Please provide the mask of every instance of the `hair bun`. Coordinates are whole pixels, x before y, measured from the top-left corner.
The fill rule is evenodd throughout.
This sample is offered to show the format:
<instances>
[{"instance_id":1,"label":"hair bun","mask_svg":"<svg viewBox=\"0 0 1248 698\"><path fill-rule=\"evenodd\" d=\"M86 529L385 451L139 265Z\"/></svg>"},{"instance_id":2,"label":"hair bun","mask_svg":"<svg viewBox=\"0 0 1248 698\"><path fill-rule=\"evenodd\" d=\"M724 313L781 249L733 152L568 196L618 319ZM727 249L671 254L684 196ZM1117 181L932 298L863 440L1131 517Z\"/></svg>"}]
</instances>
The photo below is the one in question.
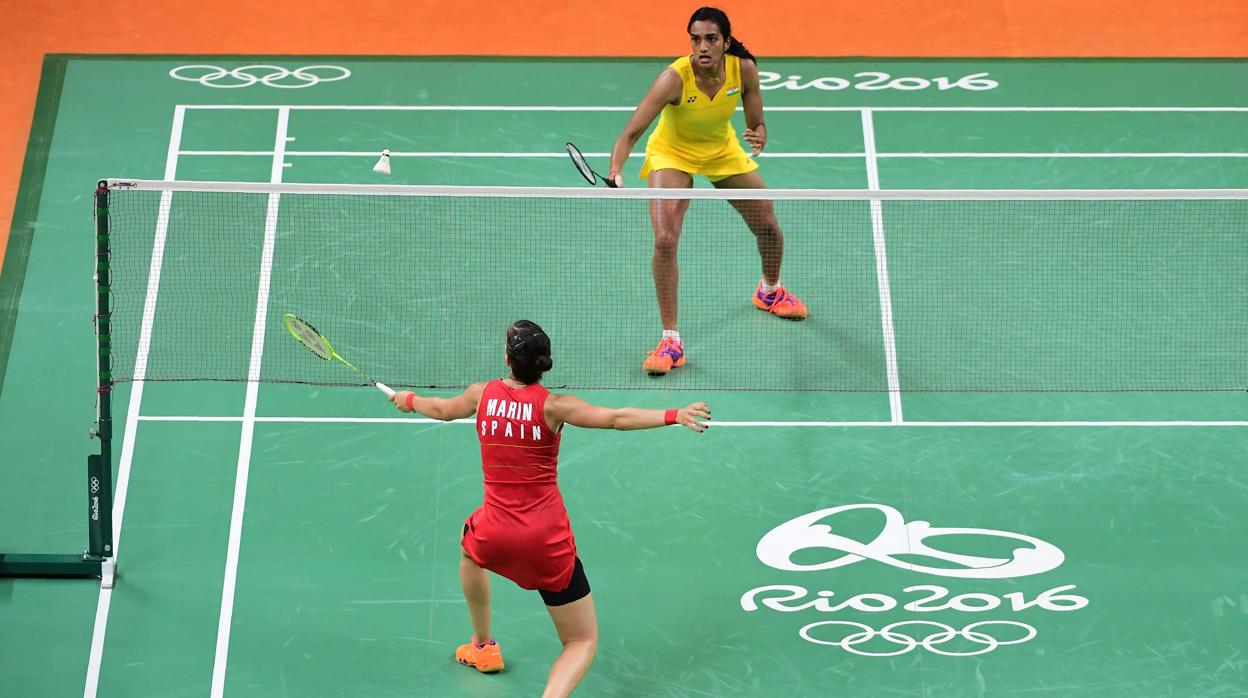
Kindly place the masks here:
<instances>
[{"instance_id":1,"label":"hair bun","mask_svg":"<svg viewBox=\"0 0 1248 698\"><path fill-rule=\"evenodd\" d=\"M511 362L512 376L522 383L530 384L539 382L542 374L553 366L550 340L540 326L530 320L518 320L507 329L507 355Z\"/></svg>"}]
</instances>

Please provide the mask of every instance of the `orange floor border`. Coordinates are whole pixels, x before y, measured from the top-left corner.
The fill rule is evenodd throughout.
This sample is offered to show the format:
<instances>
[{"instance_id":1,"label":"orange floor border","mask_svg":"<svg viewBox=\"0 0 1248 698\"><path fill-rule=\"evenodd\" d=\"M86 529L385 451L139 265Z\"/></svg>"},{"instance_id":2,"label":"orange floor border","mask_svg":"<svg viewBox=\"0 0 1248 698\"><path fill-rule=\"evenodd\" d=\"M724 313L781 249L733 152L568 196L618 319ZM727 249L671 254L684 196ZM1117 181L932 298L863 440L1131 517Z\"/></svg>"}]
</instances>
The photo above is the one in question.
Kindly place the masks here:
<instances>
[{"instance_id":1,"label":"orange floor border","mask_svg":"<svg viewBox=\"0 0 1248 698\"><path fill-rule=\"evenodd\" d=\"M485 0L470 4L430 1L224 0L208 3L186 0L116 5L70 1L57 3L5 3L8 59L0 67L0 84L7 98L0 105L0 221L10 221L30 126L44 53L61 53L664 56L674 56L685 50L684 25L696 4L654 0L613 3L530 0L522 4ZM1248 57L1248 2L1241 0L956 0L934 3L921 0L757 0L717 2L730 15L738 34L758 56L1001 57ZM10 226L0 224L0 261Z\"/></svg>"}]
</instances>

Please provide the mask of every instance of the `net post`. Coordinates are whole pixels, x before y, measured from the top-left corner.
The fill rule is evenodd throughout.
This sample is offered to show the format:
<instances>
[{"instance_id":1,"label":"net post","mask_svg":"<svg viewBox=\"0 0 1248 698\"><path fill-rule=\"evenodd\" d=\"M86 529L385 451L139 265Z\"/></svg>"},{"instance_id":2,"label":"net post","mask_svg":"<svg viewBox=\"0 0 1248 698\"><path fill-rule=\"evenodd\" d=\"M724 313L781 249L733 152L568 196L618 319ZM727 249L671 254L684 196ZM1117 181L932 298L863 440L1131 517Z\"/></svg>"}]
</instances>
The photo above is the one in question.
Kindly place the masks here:
<instances>
[{"instance_id":1,"label":"net post","mask_svg":"<svg viewBox=\"0 0 1248 698\"><path fill-rule=\"evenodd\" d=\"M85 556L100 560L113 557L113 536L112 515L113 495L111 446L112 436L112 415L111 392L114 383L111 374L111 248L109 218L109 192L107 180L99 180L95 194L96 265L95 267L96 309L94 323L96 332L98 377L97 392L97 421L90 435L99 440L99 453L88 456L88 490L89 544Z\"/></svg>"},{"instance_id":2,"label":"net post","mask_svg":"<svg viewBox=\"0 0 1248 698\"><path fill-rule=\"evenodd\" d=\"M95 191L94 205L96 246L94 277L96 292L96 311L94 318L97 342L98 379L97 390L97 420L87 435L100 441L99 453L89 455L87 461L88 547L80 554L17 554L0 552L0 577L100 577L105 588L112 588L115 573L112 516L113 493L111 455L112 421L111 390L113 383L111 372L110 248L108 207L109 193L107 180L100 180Z\"/></svg>"}]
</instances>

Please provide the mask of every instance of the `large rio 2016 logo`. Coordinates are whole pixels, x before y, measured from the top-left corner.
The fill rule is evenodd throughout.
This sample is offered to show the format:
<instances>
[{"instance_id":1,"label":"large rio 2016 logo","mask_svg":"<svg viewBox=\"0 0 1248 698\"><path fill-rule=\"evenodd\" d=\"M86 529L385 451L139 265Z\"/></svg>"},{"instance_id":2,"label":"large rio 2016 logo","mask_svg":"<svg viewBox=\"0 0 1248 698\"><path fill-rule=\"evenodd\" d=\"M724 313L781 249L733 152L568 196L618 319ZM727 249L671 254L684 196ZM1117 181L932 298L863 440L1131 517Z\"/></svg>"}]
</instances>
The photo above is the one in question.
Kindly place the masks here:
<instances>
[{"instance_id":1,"label":"large rio 2016 logo","mask_svg":"<svg viewBox=\"0 0 1248 698\"><path fill-rule=\"evenodd\" d=\"M883 504L852 504L824 509L797 517L772 529L761 538L755 550L760 561L775 569L790 572L824 572L867 561L935 576L977 580L1016 578L1048 572L1062 565L1065 556L1057 546L1032 536L991 529L967 528L938 528L925 521L906 522L898 510ZM1029 599L1020 591L998 594L975 592L950 595L947 587L929 584L907 586L901 593L919 595L907 601L884 593L861 593L837 602L833 591L821 590L812 595L805 587L788 584L759 586L744 593L739 601L743 611L754 612L763 607L782 613L813 611L832 614L847 611L882 613L898 608L915 613L939 611L973 613L1007 610L1018 612L1031 609L1059 612L1076 611L1089 605L1085 597L1072 593L1073 583L1051 588ZM799 629L799 636L810 643L838 647L861 656L894 656L919 648L949 656L970 656L989 652L1000 646L1025 643L1037 635L1035 627L1016 620L983 620L958 628L932 620L910 619L889 623L879 630L859 622L839 619L811 622ZM925 544L942 536L983 537L1018 543L1008 557L988 557L955 553ZM835 532L836 516L859 509L882 512L885 524L868 543ZM877 638L889 646L858 647ZM923 557L942 564L938 566L914 561ZM793 562L799 551L807 562ZM941 646L952 641L958 646L948 649ZM1006 634L1000 638L988 629Z\"/></svg>"}]
</instances>

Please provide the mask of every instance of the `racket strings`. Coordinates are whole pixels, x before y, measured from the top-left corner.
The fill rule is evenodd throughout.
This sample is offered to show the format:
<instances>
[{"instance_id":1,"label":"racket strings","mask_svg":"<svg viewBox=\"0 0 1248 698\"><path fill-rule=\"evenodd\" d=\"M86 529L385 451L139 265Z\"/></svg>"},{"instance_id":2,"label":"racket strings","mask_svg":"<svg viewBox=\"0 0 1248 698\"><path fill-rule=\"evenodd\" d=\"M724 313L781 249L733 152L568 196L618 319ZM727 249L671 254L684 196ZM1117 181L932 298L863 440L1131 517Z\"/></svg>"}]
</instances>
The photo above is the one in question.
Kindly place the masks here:
<instances>
[{"instance_id":1,"label":"racket strings","mask_svg":"<svg viewBox=\"0 0 1248 698\"><path fill-rule=\"evenodd\" d=\"M307 349L319 358L326 361L330 360L332 353L325 338L313 327L305 321L293 315L287 315L286 320L288 328L298 341Z\"/></svg>"},{"instance_id":2,"label":"racket strings","mask_svg":"<svg viewBox=\"0 0 1248 698\"><path fill-rule=\"evenodd\" d=\"M585 179L591 184L595 184L597 180L596 174L588 164L583 155L577 147L570 143L566 143L566 150L575 166Z\"/></svg>"}]
</instances>

